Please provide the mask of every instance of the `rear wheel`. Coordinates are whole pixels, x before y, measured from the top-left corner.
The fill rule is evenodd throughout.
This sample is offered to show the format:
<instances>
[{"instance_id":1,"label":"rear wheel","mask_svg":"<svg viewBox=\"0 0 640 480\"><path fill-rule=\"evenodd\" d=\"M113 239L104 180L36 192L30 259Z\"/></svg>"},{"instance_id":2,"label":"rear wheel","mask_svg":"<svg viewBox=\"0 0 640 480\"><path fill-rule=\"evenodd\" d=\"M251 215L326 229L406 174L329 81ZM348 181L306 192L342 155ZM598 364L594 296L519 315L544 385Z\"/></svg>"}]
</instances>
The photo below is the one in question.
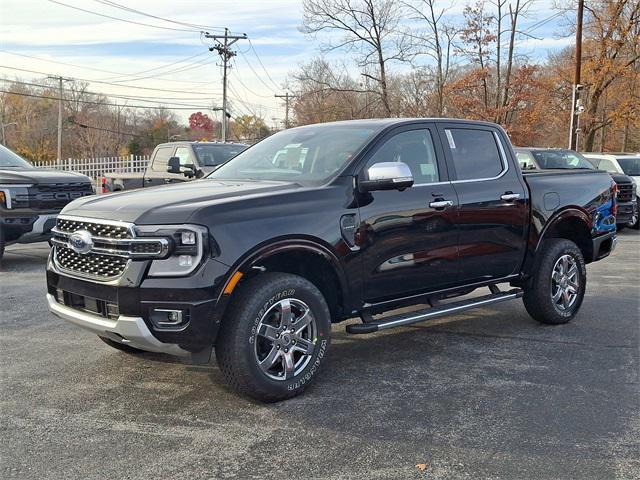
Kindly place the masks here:
<instances>
[{"instance_id":1,"label":"rear wheel","mask_svg":"<svg viewBox=\"0 0 640 480\"><path fill-rule=\"evenodd\" d=\"M544 242L541 246L541 256L529 287L525 289L523 300L528 313L534 318L540 322L548 324L561 324L569 322L577 313L582 303L586 288L586 266L581 252L575 243L565 239L551 239Z\"/></svg>"},{"instance_id":2,"label":"rear wheel","mask_svg":"<svg viewBox=\"0 0 640 480\"><path fill-rule=\"evenodd\" d=\"M302 393L315 377L326 354L330 339L331 321L328 307L320 291L306 279L295 275L279 273L264 273L242 285L236 295L219 333L215 349L217 361L229 385L236 391L264 402L272 402L287 399Z\"/></svg>"},{"instance_id":3,"label":"rear wheel","mask_svg":"<svg viewBox=\"0 0 640 480\"><path fill-rule=\"evenodd\" d=\"M144 351L134 347L114 341L108 338L98 335L99 338L105 343L113 348L123 352L134 354L140 353L144 352Z\"/></svg>"}]
</instances>

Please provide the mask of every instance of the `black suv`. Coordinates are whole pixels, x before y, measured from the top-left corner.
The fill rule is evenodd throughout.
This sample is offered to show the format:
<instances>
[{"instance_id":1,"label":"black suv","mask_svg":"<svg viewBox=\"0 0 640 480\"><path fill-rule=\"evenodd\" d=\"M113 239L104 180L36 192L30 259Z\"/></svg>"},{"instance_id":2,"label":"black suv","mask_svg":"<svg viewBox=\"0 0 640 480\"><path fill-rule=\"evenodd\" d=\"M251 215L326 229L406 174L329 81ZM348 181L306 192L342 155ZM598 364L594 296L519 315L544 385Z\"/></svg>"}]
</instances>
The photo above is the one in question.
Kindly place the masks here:
<instances>
[{"instance_id":1,"label":"black suv","mask_svg":"<svg viewBox=\"0 0 640 480\"><path fill-rule=\"evenodd\" d=\"M14 243L28 243L42 241L48 239L58 213L72 200L95 193L90 178L80 174L42 169L37 169L9 149L0 144L0 260L3 255L5 246Z\"/></svg>"}]
</instances>

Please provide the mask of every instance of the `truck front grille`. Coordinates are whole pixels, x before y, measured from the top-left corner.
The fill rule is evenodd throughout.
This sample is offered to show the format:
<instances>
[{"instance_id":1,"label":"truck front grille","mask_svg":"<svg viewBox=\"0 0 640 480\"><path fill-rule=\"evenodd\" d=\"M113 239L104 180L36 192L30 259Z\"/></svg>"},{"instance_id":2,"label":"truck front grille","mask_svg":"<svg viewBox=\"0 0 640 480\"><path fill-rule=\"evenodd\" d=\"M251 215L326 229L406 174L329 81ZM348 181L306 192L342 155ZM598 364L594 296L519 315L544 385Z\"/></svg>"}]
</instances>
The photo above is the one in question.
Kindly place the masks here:
<instances>
[{"instance_id":1,"label":"truck front grille","mask_svg":"<svg viewBox=\"0 0 640 480\"><path fill-rule=\"evenodd\" d=\"M81 255L66 247L55 246L55 256L57 264L63 269L82 274L97 277L105 281L111 279L117 278L122 275L127 265L128 259L121 257L91 253Z\"/></svg>"},{"instance_id":2,"label":"truck front grille","mask_svg":"<svg viewBox=\"0 0 640 480\"><path fill-rule=\"evenodd\" d=\"M633 200L634 188L634 184L617 184L618 190L617 198L618 202L629 202Z\"/></svg>"},{"instance_id":3,"label":"truck front grille","mask_svg":"<svg viewBox=\"0 0 640 480\"><path fill-rule=\"evenodd\" d=\"M70 202L81 197L93 194L93 189L91 184L86 182L79 182L75 183L38 184L29 188L27 193L20 196L15 201L23 203L30 208L37 210L60 210Z\"/></svg>"},{"instance_id":4,"label":"truck front grille","mask_svg":"<svg viewBox=\"0 0 640 480\"><path fill-rule=\"evenodd\" d=\"M56 224L56 228L62 232L68 233L72 233L79 230L88 230L92 235L105 238L118 239L124 239L133 237L130 226L120 225L122 224L100 223L96 222L65 218L66 217L59 217Z\"/></svg>"}]
</instances>

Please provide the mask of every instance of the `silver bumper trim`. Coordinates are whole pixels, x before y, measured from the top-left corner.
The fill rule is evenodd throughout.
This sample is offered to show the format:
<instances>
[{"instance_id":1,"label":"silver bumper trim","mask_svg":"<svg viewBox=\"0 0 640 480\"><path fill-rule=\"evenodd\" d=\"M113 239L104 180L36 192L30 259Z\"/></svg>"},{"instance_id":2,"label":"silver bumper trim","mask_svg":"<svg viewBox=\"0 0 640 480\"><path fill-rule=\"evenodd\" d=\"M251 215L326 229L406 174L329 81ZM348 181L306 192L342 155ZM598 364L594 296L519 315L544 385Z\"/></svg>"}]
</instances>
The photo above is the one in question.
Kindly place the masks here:
<instances>
[{"instance_id":1,"label":"silver bumper trim","mask_svg":"<svg viewBox=\"0 0 640 480\"><path fill-rule=\"evenodd\" d=\"M178 356L190 356L191 352L184 350L177 345L164 343L155 338L141 317L119 316L115 321L70 308L57 302L53 295L47 293L47 300L50 312L62 319L91 331L96 334L106 337L117 342L143 350L152 352L165 353Z\"/></svg>"}]
</instances>

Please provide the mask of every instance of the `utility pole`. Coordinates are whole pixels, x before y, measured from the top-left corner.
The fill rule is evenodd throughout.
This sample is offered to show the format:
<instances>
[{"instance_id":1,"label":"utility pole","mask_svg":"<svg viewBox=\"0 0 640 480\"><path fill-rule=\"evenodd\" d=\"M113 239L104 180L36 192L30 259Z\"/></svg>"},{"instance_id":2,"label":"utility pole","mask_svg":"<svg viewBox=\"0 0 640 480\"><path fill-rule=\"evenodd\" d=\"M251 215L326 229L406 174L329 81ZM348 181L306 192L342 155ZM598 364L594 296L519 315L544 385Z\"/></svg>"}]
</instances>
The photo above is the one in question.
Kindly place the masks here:
<instances>
[{"instance_id":1,"label":"utility pole","mask_svg":"<svg viewBox=\"0 0 640 480\"><path fill-rule=\"evenodd\" d=\"M223 62L223 84L222 127L222 141L226 143L227 135L227 120L229 116L227 109L227 73L229 60L238 54L228 48L239 40L243 40L248 38L246 34L238 35L229 35L229 31L226 27L224 30L224 35L215 35L205 32L205 37L212 39L218 43L208 49L211 51L216 50L221 57Z\"/></svg>"},{"instance_id":2,"label":"utility pole","mask_svg":"<svg viewBox=\"0 0 640 480\"><path fill-rule=\"evenodd\" d=\"M580 93L582 90L581 80L582 40L582 33L584 9L584 0L578 0L576 38L575 53L576 51L574 80L572 96L571 119L569 137L569 149L575 150L577 147L577 138L579 118L578 116L581 112L578 104L584 109L581 104Z\"/></svg>"},{"instance_id":3,"label":"utility pole","mask_svg":"<svg viewBox=\"0 0 640 480\"><path fill-rule=\"evenodd\" d=\"M58 105L57 146L57 161L60 162L62 155L62 134L63 112L63 81L69 81L72 79L67 79L60 76L50 76L46 78L57 79L59 86L58 101Z\"/></svg>"},{"instance_id":4,"label":"utility pole","mask_svg":"<svg viewBox=\"0 0 640 480\"><path fill-rule=\"evenodd\" d=\"M290 99L296 98L296 95L289 94L287 91L284 95L280 94L280 95L277 94L273 96L276 98L284 98L285 100L285 129L288 129L290 125L289 122L289 99L292 98Z\"/></svg>"}]
</instances>

